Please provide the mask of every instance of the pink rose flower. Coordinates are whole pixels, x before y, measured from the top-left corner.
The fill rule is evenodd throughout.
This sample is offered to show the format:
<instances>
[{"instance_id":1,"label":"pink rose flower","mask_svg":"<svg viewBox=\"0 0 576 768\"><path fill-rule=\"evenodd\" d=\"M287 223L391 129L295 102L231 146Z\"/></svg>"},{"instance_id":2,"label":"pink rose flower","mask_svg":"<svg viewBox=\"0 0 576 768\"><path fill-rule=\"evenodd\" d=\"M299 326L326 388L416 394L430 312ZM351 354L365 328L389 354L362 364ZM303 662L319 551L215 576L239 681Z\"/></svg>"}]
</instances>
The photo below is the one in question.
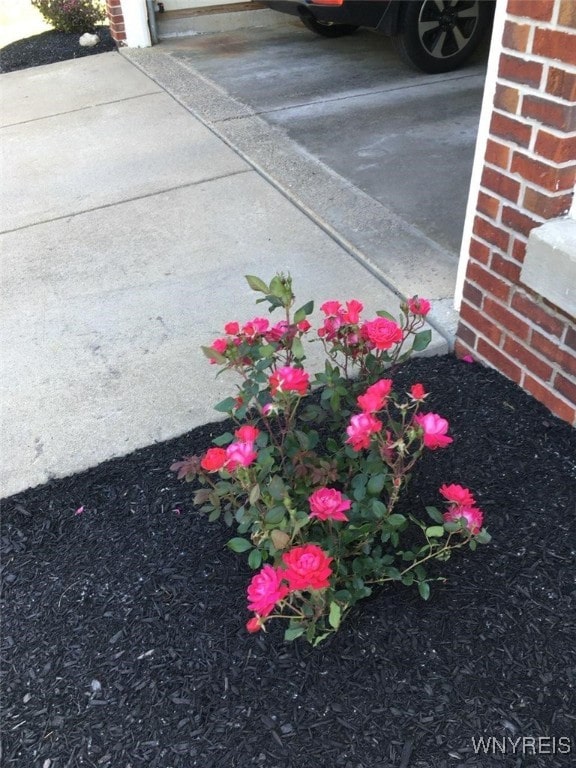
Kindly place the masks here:
<instances>
[{"instance_id":1,"label":"pink rose flower","mask_svg":"<svg viewBox=\"0 0 576 768\"><path fill-rule=\"evenodd\" d=\"M342 308L339 301L334 300L325 302L320 308L325 315L329 317L334 317L339 316Z\"/></svg>"},{"instance_id":2,"label":"pink rose flower","mask_svg":"<svg viewBox=\"0 0 576 768\"><path fill-rule=\"evenodd\" d=\"M395 322L383 317L378 317L375 319L364 323L361 330L377 350L387 350L401 342L403 337L401 328Z\"/></svg>"},{"instance_id":3,"label":"pink rose flower","mask_svg":"<svg viewBox=\"0 0 576 768\"><path fill-rule=\"evenodd\" d=\"M271 387L271 393L274 397L278 392L285 392L292 391L296 392L300 395L305 395L309 384L309 377L308 373L301 369L290 366L281 367L269 377L269 383Z\"/></svg>"},{"instance_id":4,"label":"pink rose flower","mask_svg":"<svg viewBox=\"0 0 576 768\"><path fill-rule=\"evenodd\" d=\"M213 472L222 469L225 465L228 457L225 449L218 447L213 447L208 449L208 450L200 462L201 467L208 472Z\"/></svg>"},{"instance_id":5,"label":"pink rose flower","mask_svg":"<svg viewBox=\"0 0 576 768\"><path fill-rule=\"evenodd\" d=\"M481 530L483 519L483 512L478 508L471 506L455 506L443 514L443 518L445 522L457 522L462 520L472 535L477 535Z\"/></svg>"},{"instance_id":6,"label":"pink rose flower","mask_svg":"<svg viewBox=\"0 0 576 768\"><path fill-rule=\"evenodd\" d=\"M371 414L367 413L362 413L351 417L349 426L346 431L348 435L346 443L350 444L355 451L359 451L370 447L370 438L372 434L379 432L382 428L382 423Z\"/></svg>"},{"instance_id":7,"label":"pink rose flower","mask_svg":"<svg viewBox=\"0 0 576 768\"><path fill-rule=\"evenodd\" d=\"M317 490L309 497L309 501L311 512L310 517L325 521L329 519L337 521L348 521L348 517L343 513L351 508L351 501L343 497L341 493L337 490L323 487Z\"/></svg>"},{"instance_id":8,"label":"pink rose flower","mask_svg":"<svg viewBox=\"0 0 576 768\"><path fill-rule=\"evenodd\" d=\"M266 335L268 340L274 342L279 342L285 335L289 329L289 325L286 319L278 322L273 326L269 330Z\"/></svg>"},{"instance_id":9,"label":"pink rose flower","mask_svg":"<svg viewBox=\"0 0 576 768\"><path fill-rule=\"evenodd\" d=\"M367 389L365 393L357 398L357 402L362 411L366 413L373 413L382 409L385 405L388 397L392 389L392 379L381 379Z\"/></svg>"},{"instance_id":10,"label":"pink rose flower","mask_svg":"<svg viewBox=\"0 0 576 768\"><path fill-rule=\"evenodd\" d=\"M414 418L414 422L424 430L423 440L424 446L432 450L444 447L453 442L453 439L446 434L450 425L447 420L434 413L428 413L426 414L417 414Z\"/></svg>"},{"instance_id":11,"label":"pink rose flower","mask_svg":"<svg viewBox=\"0 0 576 768\"><path fill-rule=\"evenodd\" d=\"M342 318L345 323L352 324L357 324L360 318L360 314L364 308L362 303L354 299L346 302L346 310L342 312Z\"/></svg>"},{"instance_id":12,"label":"pink rose flower","mask_svg":"<svg viewBox=\"0 0 576 768\"><path fill-rule=\"evenodd\" d=\"M330 565L333 558L328 556L317 544L306 544L294 548L282 555L282 559L287 568L284 572L284 577L288 582L290 590L317 590L327 588L330 584L329 580L332 573Z\"/></svg>"},{"instance_id":13,"label":"pink rose flower","mask_svg":"<svg viewBox=\"0 0 576 768\"><path fill-rule=\"evenodd\" d=\"M239 441L246 443L254 443L259 435L261 430L251 425L244 425L236 430L235 435Z\"/></svg>"},{"instance_id":14,"label":"pink rose flower","mask_svg":"<svg viewBox=\"0 0 576 768\"><path fill-rule=\"evenodd\" d=\"M318 334L320 338L326 337L327 340L331 340L337 336L339 330L342 325L342 321L340 317L334 317L330 316L325 319L324 323L318 330Z\"/></svg>"},{"instance_id":15,"label":"pink rose flower","mask_svg":"<svg viewBox=\"0 0 576 768\"><path fill-rule=\"evenodd\" d=\"M410 389L410 393L411 397L415 400L422 400L426 397L428 393L426 391L424 387L421 383L414 383Z\"/></svg>"},{"instance_id":16,"label":"pink rose flower","mask_svg":"<svg viewBox=\"0 0 576 768\"><path fill-rule=\"evenodd\" d=\"M217 338L211 345L211 349L213 349L222 355L226 352L228 344L227 340L224 338Z\"/></svg>"},{"instance_id":17,"label":"pink rose flower","mask_svg":"<svg viewBox=\"0 0 576 768\"><path fill-rule=\"evenodd\" d=\"M431 308L431 303L427 299L414 296L408 300L407 305L408 305L408 309L412 314L417 315L424 317L428 314Z\"/></svg>"},{"instance_id":18,"label":"pink rose flower","mask_svg":"<svg viewBox=\"0 0 576 768\"><path fill-rule=\"evenodd\" d=\"M226 469L232 471L236 469L240 466L245 467L249 466L257 457L257 452L255 451L252 443L244 442L232 442L226 449L226 454L227 458L226 465Z\"/></svg>"},{"instance_id":19,"label":"pink rose flower","mask_svg":"<svg viewBox=\"0 0 576 768\"><path fill-rule=\"evenodd\" d=\"M286 576L284 572L269 565L264 565L262 569L256 574L252 578L247 590L248 600L248 608L256 613L260 616L266 616L270 614L276 604L288 594L288 587L282 583L282 579Z\"/></svg>"},{"instance_id":20,"label":"pink rose flower","mask_svg":"<svg viewBox=\"0 0 576 768\"><path fill-rule=\"evenodd\" d=\"M269 321L265 318L256 317L244 325L242 329L243 332L248 339L252 339L267 332L269 325Z\"/></svg>"},{"instance_id":21,"label":"pink rose flower","mask_svg":"<svg viewBox=\"0 0 576 768\"><path fill-rule=\"evenodd\" d=\"M224 327L225 332L230 335L235 335L239 333L240 327L238 322L228 322Z\"/></svg>"},{"instance_id":22,"label":"pink rose flower","mask_svg":"<svg viewBox=\"0 0 576 768\"><path fill-rule=\"evenodd\" d=\"M449 502L458 506L473 506L475 502L474 496L470 490L458 484L444 484L440 487L439 491L444 498Z\"/></svg>"}]
</instances>

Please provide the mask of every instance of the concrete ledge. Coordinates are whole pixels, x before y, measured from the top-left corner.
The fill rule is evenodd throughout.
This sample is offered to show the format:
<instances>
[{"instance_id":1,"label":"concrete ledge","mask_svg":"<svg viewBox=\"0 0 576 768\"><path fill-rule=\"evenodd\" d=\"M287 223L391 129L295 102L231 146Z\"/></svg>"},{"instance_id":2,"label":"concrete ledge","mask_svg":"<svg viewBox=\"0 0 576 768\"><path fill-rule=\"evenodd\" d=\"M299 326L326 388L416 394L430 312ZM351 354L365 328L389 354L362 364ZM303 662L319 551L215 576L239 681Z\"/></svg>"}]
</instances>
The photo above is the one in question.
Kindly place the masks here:
<instances>
[{"instance_id":1,"label":"concrete ledge","mask_svg":"<svg viewBox=\"0 0 576 768\"><path fill-rule=\"evenodd\" d=\"M550 221L530 232L525 260L522 268L521 279L524 284L568 314L576 317L576 219L564 218Z\"/></svg>"},{"instance_id":2,"label":"concrete ledge","mask_svg":"<svg viewBox=\"0 0 576 768\"><path fill-rule=\"evenodd\" d=\"M156 15L156 20L159 40L178 37L231 31L246 27L258 27L279 25L289 23L295 23L293 17L263 7L235 9L233 5L224 5L216 11L209 12L206 8L197 9L196 13L173 12Z\"/></svg>"}]
</instances>

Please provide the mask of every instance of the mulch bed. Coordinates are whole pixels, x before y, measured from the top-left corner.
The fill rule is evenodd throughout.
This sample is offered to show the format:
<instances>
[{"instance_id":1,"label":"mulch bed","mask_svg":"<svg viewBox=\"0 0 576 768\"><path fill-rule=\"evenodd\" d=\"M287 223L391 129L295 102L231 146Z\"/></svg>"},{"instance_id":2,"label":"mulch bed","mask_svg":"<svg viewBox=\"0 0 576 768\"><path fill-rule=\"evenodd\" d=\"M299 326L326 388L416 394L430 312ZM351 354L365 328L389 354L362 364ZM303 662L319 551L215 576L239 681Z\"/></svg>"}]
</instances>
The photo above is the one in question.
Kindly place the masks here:
<instances>
[{"instance_id":1,"label":"mulch bed","mask_svg":"<svg viewBox=\"0 0 576 768\"><path fill-rule=\"evenodd\" d=\"M453 446L428 454L414 477L403 509L439 502L437 490L441 482L460 482L475 490L494 540L474 553L457 554L442 567L448 583L434 585L428 603L404 587L382 589L358 606L337 634L315 650L302 641L284 645L280 626L266 634L248 635L245 587L251 575L244 558L224 548L232 533L221 523L210 524L191 507L192 487L177 481L168 466L183 456L204 451L224 425L213 424L5 500L2 524L2 579L3 765L20 767L171 768L304 768L427 768L573 765L576 748L576 587L574 579L576 484L576 432L496 372L443 356L409 361L394 376L399 385L420 381L432 392L429 407L450 420ZM571 754L562 754L549 738L542 754L516 753L475 755L473 738L570 737Z\"/></svg>"},{"instance_id":2,"label":"mulch bed","mask_svg":"<svg viewBox=\"0 0 576 768\"><path fill-rule=\"evenodd\" d=\"M100 36L100 41L95 47L82 47L79 43L80 33L67 33L51 30L11 43L0 49L0 73L4 73L23 69L116 50L116 45L107 26L97 26L95 32Z\"/></svg>"}]
</instances>

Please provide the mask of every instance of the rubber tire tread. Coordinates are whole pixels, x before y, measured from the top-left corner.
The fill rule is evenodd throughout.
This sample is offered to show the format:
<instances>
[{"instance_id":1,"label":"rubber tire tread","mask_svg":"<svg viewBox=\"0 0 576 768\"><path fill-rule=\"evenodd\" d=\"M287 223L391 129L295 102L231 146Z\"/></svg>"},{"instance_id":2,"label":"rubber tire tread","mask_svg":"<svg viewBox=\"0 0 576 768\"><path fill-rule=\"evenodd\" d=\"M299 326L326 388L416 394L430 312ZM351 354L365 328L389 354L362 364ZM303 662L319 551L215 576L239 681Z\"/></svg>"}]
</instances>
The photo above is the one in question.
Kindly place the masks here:
<instances>
[{"instance_id":1,"label":"rubber tire tread","mask_svg":"<svg viewBox=\"0 0 576 768\"><path fill-rule=\"evenodd\" d=\"M412 68L421 71L431 74L436 74L450 71L459 67L472 55L482 40L492 18L492 5L484 0L479 1L479 23L468 43L458 54L446 59L438 59L431 56L423 49L417 31L417 27L420 10L426 0L419 2L412 2L406 3L401 33L394 37L394 43L397 51L402 61Z\"/></svg>"}]
</instances>

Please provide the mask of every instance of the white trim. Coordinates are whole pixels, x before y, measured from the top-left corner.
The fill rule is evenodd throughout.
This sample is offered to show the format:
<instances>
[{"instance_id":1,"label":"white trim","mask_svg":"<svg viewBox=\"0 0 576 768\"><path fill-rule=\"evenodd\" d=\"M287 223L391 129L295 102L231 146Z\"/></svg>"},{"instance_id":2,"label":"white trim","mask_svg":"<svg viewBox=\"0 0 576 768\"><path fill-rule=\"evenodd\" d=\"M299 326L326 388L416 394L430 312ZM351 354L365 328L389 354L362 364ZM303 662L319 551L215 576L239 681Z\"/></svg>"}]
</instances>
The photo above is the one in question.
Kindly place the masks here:
<instances>
[{"instance_id":1,"label":"white trim","mask_svg":"<svg viewBox=\"0 0 576 768\"><path fill-rule=\"evenodd\" d=\"M500 56L503 49L503 37L505 22L507 17L506 10L507 0L497 0L494 19L480 119L476 143L474 159L464 224L454 298L454 307L459 310L461 304L466 273L469 257L469 252L480 184L482 174L496 87Z\"/></svg>"},{"instance_id":2,"label":"white trim","mask_svg":"<svg viewBox=\"0 0 576 768\"><path fill-rule=\"evenodd\" d=\"M124 19L126 39L125 43L127 47L136 48L149 47L152 45L148 23L148 17L146 0L122 0L122 14Z\"/></svg>"}]
</instances>

